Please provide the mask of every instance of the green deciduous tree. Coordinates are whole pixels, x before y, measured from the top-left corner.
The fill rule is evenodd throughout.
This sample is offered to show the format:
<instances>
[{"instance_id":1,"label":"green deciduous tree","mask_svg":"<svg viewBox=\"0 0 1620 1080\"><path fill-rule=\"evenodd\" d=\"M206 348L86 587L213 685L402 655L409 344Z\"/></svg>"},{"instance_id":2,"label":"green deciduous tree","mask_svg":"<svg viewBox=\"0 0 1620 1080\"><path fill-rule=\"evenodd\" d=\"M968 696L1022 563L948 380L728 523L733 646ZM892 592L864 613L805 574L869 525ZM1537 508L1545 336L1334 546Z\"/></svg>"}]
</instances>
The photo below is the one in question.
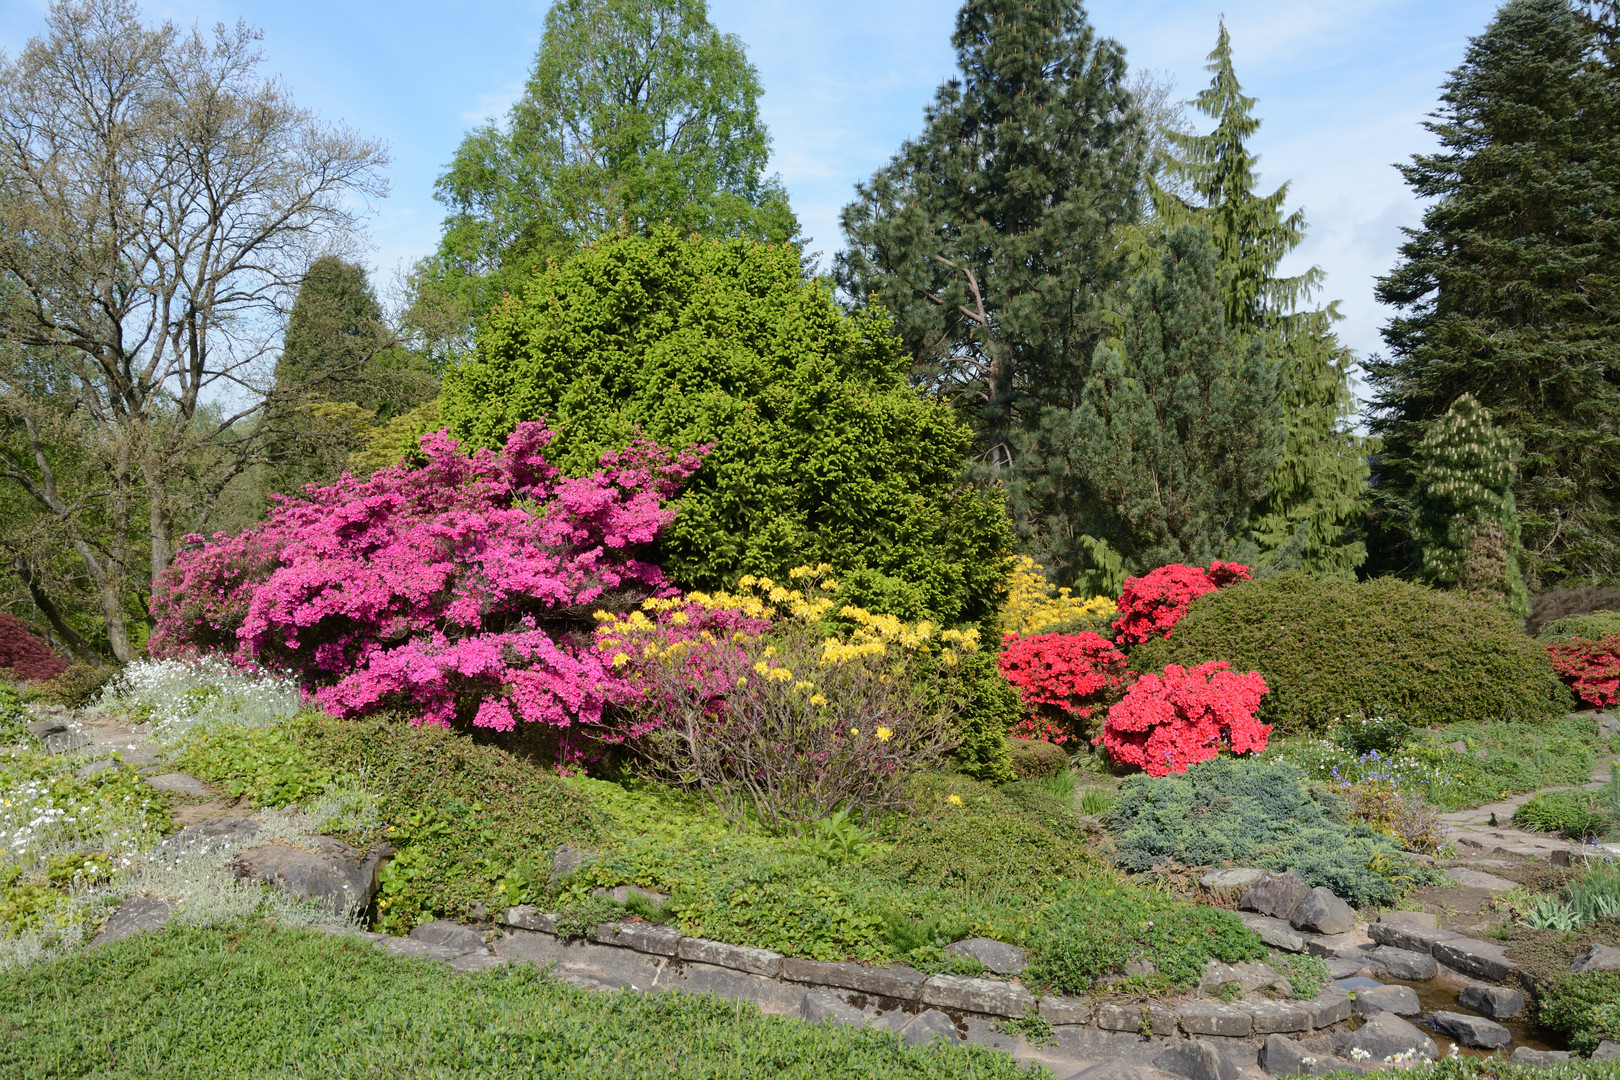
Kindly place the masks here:
<instances>
[{"instance_id":1,"label":"green deciduous tree","mask_svg":"<svg viewBox=\"0 0 1620 1080\"><path fill-rule=\"evenodd\" d=\"M1503 601L1520 615L1528 615L1528 601L1520 569L1520 529L1514 498L1515 460L1518 450L1512 439L1492 424L1490 414L1470 395L1464 395L1430 427L1415 450L1414 513L1410 530L1421 557L1420 573L1428 582Z\"/></svg>"},{"instance_id":2,"label":"green deciduous tree","mask_svg":"<svg viewBox=\"0 0 1620 1080\"><path fill-rule=\"evenodd\" d=\"M1614 73L1589 29L1566 0L1508 0L1448 78L1430 129L1441 143L1438 152L1416 156L1402 170L1414 193L1430 202L1420 229L1409 230L1396 267L1378 283L1377 296L1400 311L1383 330L1390 355L1367 364L1377 406L1372 429L1384 439L1376 490L1391 565L1412 564L1413 555L1401 556L1417 478L1416 450L1437 418L1466 392L1489 410L1496 425L1522 448L1514 496L1523 526L1526 577L1534 587L1570 577L1620 574L1616 511L1620 490L1620 310L1615 275L1620 264L1620 153L1616 143Z\"/></svg>"},{"instance_id":3,"label":"green deciduous tree","mask_svg":"<svg viewBox=\"0 0 1620 1080\"><path fill-rule=\"evenodd\" d=\"M1055 466L1041 483L1074 488L1042 493L1047 503L1090 507L1089 512L1069 519L1067 527L1104 541L1136 568L1172 562L1205 563L1215 558L1247 554L1238 546L1248 516L1278 458L1286 434L1278 402L1278 366L1260 337L1233 329L1222 315L1227 275L1207 234L1196 225L1185 225L1167 236L1159 265L1134 281L1120 309L1119 336L1099 346L1093 372L1075 412L1050 412L1041 433L1046 456Z\"/></svg>"},{"instance_id":4,"label":"green deciduous tree","mask_svg":"<svg viewBox=\"0 0 1620 1080\"><path fill-rule=\"evenodd\" d=\"M643 233L667 221L679 231L785 242L798 230L780 181L766 174L770 138L758 114L759 80L737 37L721 34L709 21L706 0L559 0L546 15L544 36L525 93L503 125L489 124L466 135L435 193L449 209L439 250L417 270L418 310L426 323L466 333L505 292L516 292L532 269L622 228Z\"/></svg>"},{"instance_id":5,"label":"green deciduous tree","mask_svg":"<svg viewBox=\"0 0 1620 1080\"><path fill-rule=\"evenodd\" d=\"M1077 409L1096 345L1106 333L1104 297L1122 275L1115 228L1139 217L1148 144L1141 117L1127 88L1123 48L1095 32L1077 0L967 0L959 12L953 39L960 75L941 87L925 115L925 128L867 182L841 216L849 247L837 260L837 280L858 304L880 305L895 314L897 330L923 386L952 398L975 432L986 476L1006 480L1018 528L1032 542L1050 522L1069 522L1082 508L1045 501L1059 490L1031 483L1053 469L1036 434L1046 409ZM1073 543L1042 560L1062 571L1081 560Z\"/></svg>"},{"instance_id":6,"label":"green deciduous tree","mask_svg":"<svg viewBox=\"0 0 1620 1080\"><path fill-rule=\"evenodd\" d=\"M926 399L907 384L908 361L882 311L845 315L825 283L803 280L796 248L741 240L692 240L662 228L649 237L626 235L597 243L568 262L534 275L523 292L496 308L479 340L479 352L446 373L440 413L456 435L487 446L504 437L519 421L546 418L558 437L547 458L575 475L590 470L604 450L623 447L640 433L670 445L713 444L713 450L679 497L679 513L660 541L660 561L678 584L704 589L733 585L745 572L781 578L795 565L825 562L838 569L846 597L895 614L989 624L1005 586L1008 528L1000 498L960 481L972 437L947 406Z\"/></svg>"},{"instance_id":7,"label":"green deciduous tree","mask_svg":"<svg viewBox=\"0 0 1620 1080\"><path fill-rule=\"evenodd\" d=\"M1215 49L1208 55L1211 84L1193 99L1197 109L1215 121L1215 129L1205 136L1171 132L1165 184L1151 183L1156 227L1162 231L1195 221L1209 228L1225 273L1224 299L1227 324L1245 333L1262 336L1281 365L1281 398L1288 437L1249 525L1264 564L1347 576L1365 559L1365 546L1350 536L1350 527L1364 511L1367 487L1366 446L1349 428L1354 406L1349 380L1351 357L1332 331L1336 310L1304 308L1324 276L1317 266L1295 276L1279 276L1281 261L1304 241L1307 226L1302 210L1286 211L1288 183L1265 195L1256 192L1258 159L1248 147L1261 122L1254 114L1256 99L1243 94L1234 69L1230 38L1222 21Z\"/></svg>"}]
</instances>

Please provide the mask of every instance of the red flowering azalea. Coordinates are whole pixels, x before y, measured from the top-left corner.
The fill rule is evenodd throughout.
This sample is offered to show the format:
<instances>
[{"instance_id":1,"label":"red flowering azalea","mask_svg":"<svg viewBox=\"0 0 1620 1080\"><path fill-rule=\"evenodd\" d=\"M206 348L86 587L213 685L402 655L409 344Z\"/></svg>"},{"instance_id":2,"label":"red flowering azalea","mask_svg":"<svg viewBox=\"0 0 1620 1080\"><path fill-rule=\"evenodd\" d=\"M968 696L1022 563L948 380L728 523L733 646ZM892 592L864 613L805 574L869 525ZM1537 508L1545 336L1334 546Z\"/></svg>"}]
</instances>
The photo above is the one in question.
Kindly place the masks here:
<instances>
[{"instance_id":1,"label":"red flowering azalea","mask_svg":"<svg viewBox=\"0 0 1620 1080\"><path fill-rule=\"evenodd\" d=\"M1114 760L1135 765L1154 777L1187 770L1190 765L1215 757L1223 747L1237 753L1264 751L1271 726L1258 723L1255 715L1267 686L1258 672L1234 673L1226 661L1210 661L1189 671L1171 663L1162 675L1144 674L1127 690L1122 700L1111 708L1101 736L1093 742L1103 745Z\"/></svg>"},{"instance_id":2,"label":"red flowering azalea","mask_svg":"<svg viewBox=\"0 0 1620 1080\"><path fill-rule=\"evenodd\" d=\"M1012 731L1020 737L1041 737L1060 744L1068 740L1075 720L1085 721L1115 698L1130 678L1126 657L1106 639L1092 631L1072 635L1044 634L1009 639L997 661L1001 672L1016 687L1030 716Z\"/></svg>"},{"instance_id":3,"label":"red flowering azalea","mask_svg":"<svg viewBox=\"0 0 1620 1080\"><path fill-rule=\"evenodd\" d=\"M1212 562L1207 570L1183 564L1172 564L1158 568L1141 577L1126 578L1118 605L1119 614L1113 624L1116 640L1123 644L1134 644L1169 635L1174 626L1185 614L1191 602L1200 596L1252 576L1249 568L1235 563Z\"/></svg>"},{"instance_id":4,"label":"red flowering azalea","mask_svg":"<svg viewBox=\"0 0 1620 1080\"><path fill-rule=\"evenodd\" d=\"M1554 669L1581 699L1596 708L1613 706L1620 697L1620 634L1599 640L1576 639L1563 643L1545 645L1545 649Z\"/></svg>"}]
</instances>

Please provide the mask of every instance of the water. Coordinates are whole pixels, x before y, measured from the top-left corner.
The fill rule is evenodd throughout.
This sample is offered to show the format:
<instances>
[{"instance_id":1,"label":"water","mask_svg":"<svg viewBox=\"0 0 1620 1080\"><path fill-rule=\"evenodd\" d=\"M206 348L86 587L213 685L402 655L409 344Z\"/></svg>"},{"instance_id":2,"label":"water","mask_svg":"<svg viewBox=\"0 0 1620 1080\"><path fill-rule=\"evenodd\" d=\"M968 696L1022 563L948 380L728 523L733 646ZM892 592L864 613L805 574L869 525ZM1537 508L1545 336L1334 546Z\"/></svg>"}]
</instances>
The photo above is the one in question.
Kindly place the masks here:
<instances>
[{"instance_id":1,"label":"water","mask_svg":"<svg viewBox=\"0 0 1620 1080\"><path fill-rule=\"evenodd\" d=\"M1347 990L1368 989L1380 985L1405 985L1417 994L1422 1011L1422 1016L1405 1018L1418 1026L1433 1038L1442 1057L1450 1053L1454 1043L1452 1039L1434 1029L1431 1018L1435 1011L1448 1011L1471 1015L1483 1015L1458 1004L1457 996L1469 982L1465 980L1443 976L1424 982L1410 982L1393 978L1381 980L1358 977L1336 980L1336 984ZM1504 1054L1519 1046L1524 1046L1537 1050L1568 1050L1568 1043L1560 1034L1538 1026L1526 1016L1515 1019L1495 1021L1510 1030L1514 1040ZM1462 1056L1495 1057L1497 1053L1458 1045L1457 1050Z\"/></svg>"}]
</instances>

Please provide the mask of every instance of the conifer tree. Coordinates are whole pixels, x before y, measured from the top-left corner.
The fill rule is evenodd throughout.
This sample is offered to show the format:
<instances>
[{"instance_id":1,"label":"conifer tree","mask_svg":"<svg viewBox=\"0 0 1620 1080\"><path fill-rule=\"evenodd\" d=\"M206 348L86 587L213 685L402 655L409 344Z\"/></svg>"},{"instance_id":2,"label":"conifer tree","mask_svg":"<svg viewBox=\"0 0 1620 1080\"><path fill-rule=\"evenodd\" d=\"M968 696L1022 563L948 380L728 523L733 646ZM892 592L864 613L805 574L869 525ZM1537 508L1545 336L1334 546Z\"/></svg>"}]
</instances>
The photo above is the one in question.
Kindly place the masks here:
<instances>
[{"instance_id":1,"label":"conifer tree","mask_svg":"<svg viewBox=\"0 0 1620 1080\"><path fill-rule=\"evenodd\" d=\"M1079 496L1079 486L1057 489L1037 483L1055 467L1038 432L1050 413L1067 416L1077 409L1096 345L1106 333L1105 296L1123 276L1114 230L1139 217L1146 138L1125 81L1124 51L1115 41L1097 36L1078 0L965 0L952 38L960 74L941 88L925 115L925 129L867 182L841 216L849 247L837 260L838 283L861 305L879 305L892 313L922 386L952 398L975 432L986 477L1007 481L1014 522L1066 581L1079 557L1070 523L1085 507L1051 500ZM1056 524L1057 550L1038 541L1050 522Z\"/></svg>"},{"instance_id":2,"label":"conifer tree","mask_svg":"<svg viewBox=\"0 0 1620 1080\"><path fill-rule=\"evenodd\" d=\"M1302 242L1307 231L1303 211L1284 212L1290 186L1285 182L1269 194L1256 193L1258 158L1247 147L1262 123L1254 114L1256 99L1243 94L1233 66L1230 38L1223 21L1207 67L1213 78L1192 104L1216 123L1209 135L1166 134L1174 152L1165 167L1170 181L1189 195L1184 199L1156 183L1150 184L1158 227L1167 230L1194 221L1208 226L1226 272L1225 313L1230 327L1264 337L1281 364L1281 398L1289 436L1249 524L1264 564L1347 576L1365 559L1365 546L1350 536L1350 527L1363 511L1366 495L1366 447L1348 426L1355 405L1348 381L1352 358L1333 333L1336 309L1301 309L1322 282L1322 271L1315 266L1296 276L1278 276L1280 262Z\"/></svg>"},{"instance_id":3,"label":"conifer tree","mask_svg":"<svg viewBox=\"0 0 1620 1080\"><path fill-rule=\"evenodd\" d=\"M1415 450L1415 509L1411 526L1413 539L1421 554L1421 575L1431 583L1506 602L1517 614L1528 615L1528 602L1520 568L1520 529L1513 492L1517 448L1510 437L1492 425L1490 414L1472 396L1464 394L1431 426Z\"/></svg>"},{"instance_id":4,"label":"conifer tree","mask_svg":"<svg viewBox=\"0 0 1620 1080\"><path fill-rule=\"evenodd\" d=\"M1402 166L1406 181L1429 205L1419 229L1409 230L1396 267L1378 283L1377 297L1400 311L1383 329L1390 355L1367 364L1378 406L1372 430L1384 439L1376 490L1381 520L1388 524L1385 563L1413 565L1417 552L1401 554L1417 481L1417 450L1431 426L1463 394L1471 394L1522 449L1514 494L1523 529L1526 579L1537 587L1568 577L1606 577L1620 572L1616 511L1620 488L1620 300L1615 269L1620 265L1620 154L1616 151L1612 69L1601 43L1567 0L1508 0L1445 82L1440 106L1429 125L1441 147Z\"/></svg>"},{"instance_id":5,"label":"conifer tree","mask_svg":"<svg viewBox=\"0 0 1620 1080\"><path fill-rule=\"evenodd\" d=\"M1151 567L1170 562L1204 563L1216 558L1246 555L1240 546L1246 519L1276 462L1286 434L1278 405L1278 367L1261 337L1233 329L1223 316L1226 276L1209 235L1196 225L1184 225L1167 236L1158 267L1133 282L1120 313L1120 336L1099 345L1093 371L1075 415L1044 431L1055 466L1044 482L1082 487L1053 493L1055 502L1090 506L1090 511L1071 522L1086 535L1103 540L1133 567Z\"/></svg>"}]
</instances>

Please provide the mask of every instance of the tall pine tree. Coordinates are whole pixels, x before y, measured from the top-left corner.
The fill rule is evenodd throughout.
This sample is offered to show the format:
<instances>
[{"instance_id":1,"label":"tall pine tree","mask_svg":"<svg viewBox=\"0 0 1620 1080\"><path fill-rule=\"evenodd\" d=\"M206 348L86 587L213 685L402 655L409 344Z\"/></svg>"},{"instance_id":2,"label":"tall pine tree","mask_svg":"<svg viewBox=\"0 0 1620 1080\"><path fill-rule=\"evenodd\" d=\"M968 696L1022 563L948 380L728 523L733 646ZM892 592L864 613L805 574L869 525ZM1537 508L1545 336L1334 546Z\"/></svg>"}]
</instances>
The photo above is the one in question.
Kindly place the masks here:
<instances>
[{"instance_id":1,"label":"tall pine tree","mask_svg":"<svg viewBox=\"0 0 1620 1080\"><path fill-rule=\"evenodd\" d=\"M1430 202L1420 228L1409 230L1395 269L1378 283L1377 297L1400 312L1383 330L1390 355L1367 365L1377 404L1373 428L1385 441L1376 488L1387 565L1412 567L1417 561L1405 524L1412 516L1418 447L1435 420L1466 392L1491 411L1497 426L1523 449L1514 493L1522 525L1526 576L1532 588L1572 577L1610 577L1620 572L1620 347L1620 296L1615 289L1620 257L1620 158L1615 141L1613 69L1591 27L1567 0L1508 0L1445 82L1440 107L1427 127L1440 141L1438 152L1415 156L1402 172L1414 193Z\"/></svg>"},{"instance_id":2,"label":"tall pine tree","mask_svg":"<svg viewBox=\"0 0 1620 1080\"><path fill-rule=\"evenodd\" d=\"M1269 194L1256 193L1258 158L1247 147L1262 123L1254 114L1256 99L1243 94L1234 70L1230 38L1222 20L1215 49L1208 55L1211 84L1194 98L1196 108L1216 122L1209 135L1167 134L1173 152L1166 166L1168 176L1187 198L1151 184L1157 226L1165 231L1193 221L1208 226L1226 272L1224 290L1226 320L1233 329L1263 337L1281 364L1280 397L1289 435L1249 524L1262 561L1270 566L1348 575L1365 559L1365 547L1350 534L1366 503L1366 446L1349 428L1354 405L1349 379L1351 356L1334 335L1335 308L1303 308L1323 279L1319 267L1291 277L1277 274L1282 261L1307 235L1303 210L1284 211L1290 185L1285 183Z\"/></svg>"},{"instance_id":3,"label":"tall pine tree","mask_svg":"<svg viewBox=\"0 0 1620 1080\"><path fill-rule=\"evenodd\" d=\"M1114 230L1139 217L1146 137L1126 85L1123 48L1097 35L1077 0L967 0L959 13L953 38L960 75L942 87L926 112L924 131L863 185L841 217L849 248L837 260L838 283L860 304L880 305L892 313L924 388L953 397L975 431L987 476L1008 481L1014 519L1028 540L1049 521L1068 522L1084 507L1049 501L1031 482L1057 467L1036 435L1048 410L1070 413L1078 407L1095 348L1106 332L1104 296L1122 277ZM1072 542L1042 551L1047 564L1073 567L1080 557Z\"/></svg>"}]
</instances>

